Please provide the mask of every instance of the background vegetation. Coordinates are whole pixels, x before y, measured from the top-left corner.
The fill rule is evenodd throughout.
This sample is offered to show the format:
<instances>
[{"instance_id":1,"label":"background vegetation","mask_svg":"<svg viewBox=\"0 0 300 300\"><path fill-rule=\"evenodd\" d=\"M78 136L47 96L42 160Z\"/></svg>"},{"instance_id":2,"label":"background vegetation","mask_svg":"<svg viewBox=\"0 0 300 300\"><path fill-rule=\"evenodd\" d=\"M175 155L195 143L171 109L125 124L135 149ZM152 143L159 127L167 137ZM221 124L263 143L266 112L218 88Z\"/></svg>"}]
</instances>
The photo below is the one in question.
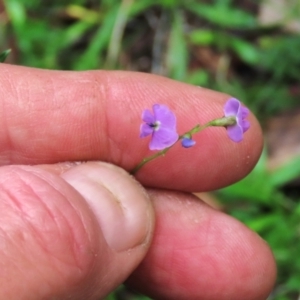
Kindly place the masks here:
<instances>
[{"instance_id":1,"label":"background vegetation","mask_svg":"<svg viewBox=\"0 0 300 300\"><path fill-rule=\"evenodd\" d=\"M42 68L79 70L92 69L120 69L150 72L229 93L243 100L256 114L263 124L267 139L266 148L256 168L248 177L236 184L215 193L225 210L259 233L270 245L275 255L279 270L277 284L269 299L287 300L298 299L300 291L300 201L300 150L299 126L300 112L300 54L300 26L297 22L300 18L300 2L296 0L281 0L288 3L268 21L263 14L277 8L263 1L241 0L208 0L204 1L188 0L45 0L6 0L0 6L0 52L8 48L13 50L7 61L12 63ZM120 288L106 299L147 299ZM292 144L286 149L285 138L295 133ZM279 153L286 153L280 163L276 163ZM273 116L281 114L279 121ZM291 126L282 126L289 121Z\"/></svg>"}]
</instances>

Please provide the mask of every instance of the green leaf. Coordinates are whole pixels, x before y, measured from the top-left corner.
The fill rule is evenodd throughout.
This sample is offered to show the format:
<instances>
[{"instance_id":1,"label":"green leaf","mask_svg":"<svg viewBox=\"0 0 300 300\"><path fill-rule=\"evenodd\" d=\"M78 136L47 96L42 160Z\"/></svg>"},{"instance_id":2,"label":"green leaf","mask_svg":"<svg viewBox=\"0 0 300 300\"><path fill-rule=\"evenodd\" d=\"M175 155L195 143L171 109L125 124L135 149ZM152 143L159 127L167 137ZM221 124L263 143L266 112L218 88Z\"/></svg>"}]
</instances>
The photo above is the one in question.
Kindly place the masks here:
<instances>
[{"instance_id":1,"label":"green leaf","mask_svg":"<svg viewBox=\"0 0 300 300\"><path fill-rule=\"evenodd\" d=\"M201 86L207 86L209 81L209 75L207 71L205 70L200 69L193 72L189 72L186 78L186 82L194 85Z\"/></svg>"},{"instance_id":2,"label":"green leaf","mask_svg":"<svg viewBox=\"0 0 300 300\"><path fill-rule=\"evenodd\" d=\"M148 9L152 6L154 5L153 0L140 0L133 2L133 3L130 9L130 10L129 14L131 18L132 17L142 13Z\"/></svg>"},{"instance_id":3,"label":"green leaf","mask_svg":"<svg viewBox=\"0 0 300 300\"><path fill-rule=\"evenodd\" d=\"M60 38L60 42L59 47L60 49L68 46L75 42L75 41L80 39L93 25L92 23L84 21L80 21L68 27L61 33Z\"/></svg>"},{"instance_id":4,"label":"green leaf","mask_svg":"<svg viewBox=\"0 0 300 300\"><path fill-rule=\"evenodd\" d=\"M205 46L210 45L214 43L216 38L216 34L214 31L206 29L202 29L204 30L195 30L190 33L190 41L194 44L199 45L203 45Z\"/></svg>"},{"instance_id":5,"label":"green leaf","mask_svg":"<svg viewBox=\"0 0 300 300\"><path fill-rule=\"evenodd\" d=\"M212 5L202 4L194 2L186 2L188 3L184 6L193 13L217 25L230 28L252 28L256 26L256 20L253 16L246 12L236 8L228 6L222 5Z\"/></svg>"},{"instance_id":6,"label":"green leaf","mask_svg":"<svg viewBox=\"0 0 300 300\"><path fill-rule=\"evenodd\" d=\"M5 3L5 7L7 12L14 27L18 33L21 33L23 25L25 24L27 16L26 15L26 11L24 6L22 3L22 2L14 0L7 0L3 3Z\"/></svg>"},{"instance_id":7,"label":"green leaf","mask_svg":"<svg viewBox=\"0 0 300 300\"><path fill-rule=\"evenodd\" d=\"M293 276L289 278L289 280L286 284L288 288L295 292L298 292L299 291L300 281L300 274L296 273L294 274L293 275Z\"/></svg>"},{"instance_id":8,"label":"green leaf","mask_svg":"<svg viewBox=\"0 0 300 300\"><path fill-rule=\"evenodd\" d=\"M230 45L232 49L236 52L241 59L245 62L253 65L258 63L260 59L260 53L258 49L252 44L240 39L233 37L230 40Z\"/></svg>"},{"instance_id":9,"label":"green leaf","mask_svg":"<svg viewBox=\"0 0 300 300\"><path fill-rule=\"evenodd\" d=\"M231 198L237 198L241 200L245 199L256 202L266 204L270 203L272 197L271 197L274 191L274 187L269 180L266 164L267 155L265 150L262 154L257 164L253 170L250 174L240 181L219 191L225 196Z\"/></svg>"},{"instance_id":10,"label":"green leaf","mask_svg":"<svg viewBox=\"0 0 300 300\"><path fill-rule=\"evenodd\" d=\"M169 8L173 8L177 6L181 3L180 0L160 0L159 3L162 7Z\"/></svg>"},{"instance_id":11,"label":"green leaf","mask_svg":"<svg viewBox=\"0 0 300 300\"><path fill-rule=\"evenodd\" d=\"M187 45L184 33L183 25L184 23L182 14L178 11L175 11L174 18L171 31L169 44L167 56L167 62L168 68L170 72L170 76L174 79L179 80L183 80L186 76L188 60L188 54Z\"/></svg>"},{"instance_id":12,"label":"green leaf","mask_svg":"<svg viewBox=\"0 0 300 300\"><path fill-rule=\"evenodd\" d=\"M274 223L275 225L278 223L278 219L277 215L273 214L269 214L271 215L263 215L259 216L254 219L247 222L247 226L253 230L259 233L265 230L274 228Z\"/></svg>"},{"instance_id":13,"label":"green leaf","mask_svg":"<svg viewBox=\"0 0 300 300\"><path fill-rule=\"evenodd\" d=\"M115 22L118 11L118 7L114 7L116 8L110 10L105 16L101 24L96 32L93 37L88 47L82 55L77 62L74 63L74 69L79 70L94 69L99 68L101 63L100 58L101 60L101 51L105 49L109 42L111 35Z\"/></svg>"},{"instance_id":14,"label":"green leaf","mask_svg":"<svg viewBox=\"0 0 300 300\"><path fill-rule=\"evenodd\" d=\"M281 167L280 167L270 174L270 181L273 186L281 186L295 179L300 177L300 157L296 157Z\"/></svg>"},{"instance_id":15,"label":"green leaf","mask_svg":"<svg viewBox=\"0 0 300 300\"><path fill-rule=\"evenodd\" d=\"M0 54L0 63L4 62L7 57L11 51L11 49L8 49L4 51Z\"/></svg>"}]
</instances>

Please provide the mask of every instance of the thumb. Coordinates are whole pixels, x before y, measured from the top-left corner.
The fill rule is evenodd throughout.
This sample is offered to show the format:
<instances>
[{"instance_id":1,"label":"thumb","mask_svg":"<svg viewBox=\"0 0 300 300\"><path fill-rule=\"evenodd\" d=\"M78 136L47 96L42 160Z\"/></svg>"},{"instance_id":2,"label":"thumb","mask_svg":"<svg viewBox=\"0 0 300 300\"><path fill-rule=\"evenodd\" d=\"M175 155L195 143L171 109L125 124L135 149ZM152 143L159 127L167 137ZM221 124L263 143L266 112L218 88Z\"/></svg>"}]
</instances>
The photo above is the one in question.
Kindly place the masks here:
<instances>
[{"instance_id":1,"label":"thumb","mask_svg":"<svg viewBox=\"0 0 300 300\"><path fill-rule=\"evenodd\" d=\"M146 194L138 183L122 169L103 163L91 162L86 164L33 167L27 166L5 166L0 168L0 279L0 299L31 299L98 299L103 297L128 277L145 255L150 242L154 221L153 212Z\"/></svg>"}]
</instances>

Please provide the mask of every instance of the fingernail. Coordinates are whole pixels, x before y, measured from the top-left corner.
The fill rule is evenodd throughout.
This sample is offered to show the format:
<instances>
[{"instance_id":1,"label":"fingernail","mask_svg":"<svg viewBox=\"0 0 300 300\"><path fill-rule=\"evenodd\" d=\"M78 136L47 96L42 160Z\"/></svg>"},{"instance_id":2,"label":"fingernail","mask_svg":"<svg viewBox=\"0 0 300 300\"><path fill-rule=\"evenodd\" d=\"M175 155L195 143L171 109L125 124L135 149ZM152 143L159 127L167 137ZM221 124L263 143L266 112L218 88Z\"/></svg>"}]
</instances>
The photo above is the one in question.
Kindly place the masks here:
<instances>
[{"instance_id":1,"label":"fingernail","mask_svg":"<svg viewBox=\"0 0 300 300\"><path fill-rule=\"evenodd\" d=\"M153 225L153 214L149 199L146 193L140 185L128 174L123 170L115 166L106 163L96 162L89 162L74 167L63 174L61 176L81 194L88 203L98 222L105 239L110 247L116 251L122 251L133 248L147 242L150 238Z\"/></svg>"}]
</instances>

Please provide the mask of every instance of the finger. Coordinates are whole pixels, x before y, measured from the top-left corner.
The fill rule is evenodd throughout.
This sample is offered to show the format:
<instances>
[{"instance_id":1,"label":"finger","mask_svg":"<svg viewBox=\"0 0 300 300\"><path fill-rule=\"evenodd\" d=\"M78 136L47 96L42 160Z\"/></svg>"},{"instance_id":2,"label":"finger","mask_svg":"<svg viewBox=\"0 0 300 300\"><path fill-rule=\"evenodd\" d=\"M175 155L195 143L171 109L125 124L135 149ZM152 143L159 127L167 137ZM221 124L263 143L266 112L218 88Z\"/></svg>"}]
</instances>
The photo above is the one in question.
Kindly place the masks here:
<instances>
[{"instance_id":1,"label":"finger","mask_svg":"<svg viewBox=\"0 0 300 300\"><path fill-rule=\"evenodd\" d=\"M203 124L223 115L223 105L230 96L209 90L181 83L165 78L147 74L124 72L95 71L91 72L64 72L33 69L1 64L1 86L0 139L2 149L0 157L0 164L19 163L25 164L50 163L69 160L104 160L120 166L129 171L146 156L150 154L148 147L149 139L139 139L139 130L142 111L146 108L150 109L155 102L167 105L177 115L177 126L179 133L183 133L199 123ZM243 142L237 144L229 140L225 128L209 128L195 136L197 146L185 150L179 145L174 146L164 157L151 162L140 170L137 177L144 185L192 191L199 191L219 188L229 184L243 177L252 169L260 154L262 145L261 129L252 114L249 118L252 127L245 133Z\"/></svg>"},{"instance_id":2,"label":"finger","mask_svg":"<svg viewBox=\"0 0 300 300\"><path fill-rule=\"evenodd\" d=\"M268 246L259 236L231 217L213 209L191 196L183 194L152 191L151 196L154 203L157 219L153 242L145 259L129 279L128 284L139 291L156 299L166 299L236 300L265 300L272 289L276 276L276 269L273 256Z\"/></svg>"},{"instance_id":3,"label":"finger","mask_svg":"<svg viewBox=\"0 0 300 300\"><path fill-rule=\"evenodd\" d=\"M1 257L0 268L0 299L22 299L26 300L55 299L100 299L122 282L139 263L145 254L149 245L153 224L153 213L145 192L131 177L119 168L101 163L86 163L69 169L60 176L37 167L13 166L0 168L0 253Z\"/></svg>"}]
</instances>

